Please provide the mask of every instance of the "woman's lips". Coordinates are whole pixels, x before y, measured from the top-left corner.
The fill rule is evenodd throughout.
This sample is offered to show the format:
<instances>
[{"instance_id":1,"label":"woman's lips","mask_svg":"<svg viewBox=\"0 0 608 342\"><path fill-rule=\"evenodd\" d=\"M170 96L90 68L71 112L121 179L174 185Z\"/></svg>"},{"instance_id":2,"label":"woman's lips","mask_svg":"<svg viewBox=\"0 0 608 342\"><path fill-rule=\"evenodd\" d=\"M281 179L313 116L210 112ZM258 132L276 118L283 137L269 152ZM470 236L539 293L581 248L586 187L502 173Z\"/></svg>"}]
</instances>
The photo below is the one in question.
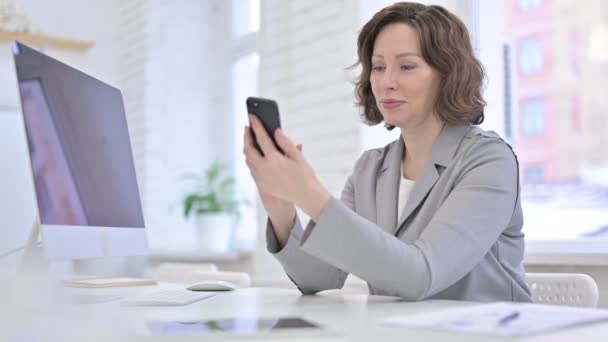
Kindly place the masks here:
<instances>
[{"instance_id":1,"label":"woman's lips","mask_svg":"<svg viewBox=\"0 0 608 342\"><path fill-rule=\"evenodd\" d=\"M397 108L403 104L403 101L391 100L383 100L382 102L381 100L382 107L386 109L393 109Z\"/></svg>"}]
</instances>

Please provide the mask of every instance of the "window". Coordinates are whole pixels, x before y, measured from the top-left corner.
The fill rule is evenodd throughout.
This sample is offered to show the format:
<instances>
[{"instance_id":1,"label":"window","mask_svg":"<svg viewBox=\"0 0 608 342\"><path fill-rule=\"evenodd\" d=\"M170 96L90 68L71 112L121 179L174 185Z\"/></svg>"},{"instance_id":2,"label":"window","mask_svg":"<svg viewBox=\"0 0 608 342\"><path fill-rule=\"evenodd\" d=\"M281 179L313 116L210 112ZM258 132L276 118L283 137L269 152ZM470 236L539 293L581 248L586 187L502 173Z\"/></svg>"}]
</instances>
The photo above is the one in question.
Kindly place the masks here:
<instances>
[{"instance_id":1,"label":"window","mask_svg":"<svg viewBox=\"0 0 608 342\"><path fill-rule=\"evenodd\" d=\"M259 56L256 46L257 35L260 24L260 0L232 0L232 61L231 79L232 99L231 108L235 132L234 151L236 187L239 196L249 204L241 208L241 216L235 230L234 241L234 248L239 251L252 251L255 247L258 220L256 207L257 197L257 189L246 165L242 154L243 142L243 127L249 123L246 113L245 101L248 96L258 95L258 80Z\"/></svg>"},{"instance_id":2,"label":"window","mask_svg":"<svg viewBox=\"0 0 608 342\"><path fill-rule=\"evenodd\" d=\"M240 197L246 200L248 205L242 208L240 219L235 231L235 247L239 250L251 250L255 247L256 235L257 218L255 205L256 201L256 187L243 158L242 154L243 144L242 134L244 126L248 124L248 120L245 108L245 100L247 97L258 93L257 88L259 57L258 53L255 52L238 59L233 65L232 71L233 97L233 104L232 105L236 132L235 137L235 170L236 182L235 187L239 192Z\"/></svg>"},{"instance_id":3,"label":"window","mask_svg":"<svg viewBox=\"0 0 608 342\"><path fill-rule=\"evenodd\" d=\"M486 92L501 88L499 92L505 96L505 101L515 104L508 113L495 111L496 115L510 115L517 128L512 134L516 137L511 142L520 162L522 187L521 196L525 220L524 229L529 251L549 251L542 247L557 248L551 252L579 250L583 252L606 252L608 245L608 156L605 148L608 144L605 128L608 121L608 106L603 102L602 80L608 77L604 59L598 58L592 49L579 49L594 42L593 28L608 25L608 18L602 18L600 23L592 23L584 18L587 14L603 12L603 1L582 2L574 0L548 2L541 7L538 1L503 0L502 4L478 0L479 12L475 20L479 21L478 37L480 58L489 76ZM508 58L503 58L503 63L495 63L495 56L504 53L504 46L513 43L518 72L508 72ZM505 135L508 127L484 126ZM539 11L533 16L522 16L521 11ZM542 49L545 42L551 42L551 48Z\"/></svg>"},{"instance_id":4,"label":"window","mask_svg":"<svg viewBox=\"0 0 608 342\"><path fill-rule=\"evenodd\" d=\"M250 34L259 32L260 22L260 0L232 0L232 29L233 37L241 37Z\"/></svg>"},{"instance_id":5,"label":"window","mask_svg":"<svg viewBox=\"0 0 608 342\"><path fill-rule=\"evenodd\" d=\"M520 67L521 73L527 75L537 73L541 71L543 66L542 53L542 49L541 44L539 40L535 38L529 38L524 40L520 44L520 54L519 52Z\"/></svg>"},{"instance_id":6,"label":"window","mask_svg":"<svg viewBox=\"0 0 608 342\"><path fill-rule=\"evenodd\" d=\"M538 136L543 134L544 130L544 103L540 100L524 100L522 108L522 125L523 133L527 136Z\"/></svg>"},{"instance_id":7,"label":"window","mask_svg":"<svg viewBox=\"0 0 608 342\"><path fill-rule=\"evenodd\" d=\"M544 172L542 167L538 167L534 166L536 167L527 167L524 172L524 178L523 180L525 184L535 184L542 183L543 179L543 172Z\"/></svg>"},{"instance_id":8,"label":"window","mask_svg":"<svg viewBox=\"0 0 608 342\"><path fill-rule=\"evenodd\" d=\"M523 12L529 12L538 9L540 6L540 0L518 0L517 3L519 9Z\"/></svg>"},{"instance_id":9,"label":"window","mask_svg":"<svg viewBox=\"0 0 608 342\"><path fill-rule=\"evenodd\" d=\"M512 95L512 67L511 46L508 44L503 44L502 48L503 70L504 74L503 83L503 89L502 93L503 97L503 110L504 138L510 141L514 141L514 136L513 129L514 125L512 104L513 93Z\"/></svg>"}]
</instances>

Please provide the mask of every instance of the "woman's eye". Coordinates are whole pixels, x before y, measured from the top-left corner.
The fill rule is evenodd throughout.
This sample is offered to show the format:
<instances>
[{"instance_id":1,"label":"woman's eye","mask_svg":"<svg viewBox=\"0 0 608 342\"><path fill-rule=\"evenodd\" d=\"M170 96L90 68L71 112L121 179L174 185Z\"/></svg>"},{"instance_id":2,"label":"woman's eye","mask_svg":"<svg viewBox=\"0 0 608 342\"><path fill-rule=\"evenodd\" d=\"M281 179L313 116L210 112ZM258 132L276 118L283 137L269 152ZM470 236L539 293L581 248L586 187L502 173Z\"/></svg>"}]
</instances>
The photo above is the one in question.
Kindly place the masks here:
<instances>
[{"instance_id":1,"label":"woman's eye","mask_svg":"<svg viewBox=\"0 0 608 342\"><path fill-rule=\"evenodd\" d=\"M372 69L374 71L381 71L385 68L382 66L373 66Z\"/></svg>"},{"instance_id":2,"label":"woman's eye","mask_svg":"<svg viewBox=\"0 0 608 342\"><path fill-rule=\"evenodd\" d=\"M415 68L415 66L411 65L403 65L401 68L404 70L411 70Z\"/></svg>"}]
</instances>

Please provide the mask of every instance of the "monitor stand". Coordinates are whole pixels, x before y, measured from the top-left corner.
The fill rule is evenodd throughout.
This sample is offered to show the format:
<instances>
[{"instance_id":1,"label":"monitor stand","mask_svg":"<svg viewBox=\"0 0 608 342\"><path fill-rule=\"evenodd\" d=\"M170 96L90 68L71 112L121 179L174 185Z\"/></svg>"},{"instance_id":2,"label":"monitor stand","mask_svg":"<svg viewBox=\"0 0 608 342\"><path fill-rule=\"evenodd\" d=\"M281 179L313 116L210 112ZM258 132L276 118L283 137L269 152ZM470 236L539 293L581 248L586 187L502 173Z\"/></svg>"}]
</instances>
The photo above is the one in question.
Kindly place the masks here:
<instances>
[{"instance_id":1,"label":"monitor stand","mask_svg":"<svg viewBox=\"0 0 608 342\"><path fill-rule=\"evenodd\" d=\"M41 234L39 218L37 216L31 228L27 243L24 248L24 253L17 274L17 280L21 291L25 293L38 293L40 286L46 286L45 289L50 288L47 286L61 286L55 281L58 279L52 279L49 262L44 254L43 246L41 242ZM113 301L121 297L95 294L72 294L60 292L56 292L65 297L65 299L72 303L80 304L103 303Z\"/></svg>"},{"instance_id":2,"label":"monitor stand","mask_svg":"<svg viewBox=\"0 0 608 342\"><path fill-rule=\"evenodd\" d=\"M40 223L39 218L37 215L31 227L30 233L24 251L18 273L19 278L25 277L30 279L34 277L46 276L48 272L48 262L44 255L42 244L40 243L41 239L40 234Z\"/></svg>"}]
</instances>

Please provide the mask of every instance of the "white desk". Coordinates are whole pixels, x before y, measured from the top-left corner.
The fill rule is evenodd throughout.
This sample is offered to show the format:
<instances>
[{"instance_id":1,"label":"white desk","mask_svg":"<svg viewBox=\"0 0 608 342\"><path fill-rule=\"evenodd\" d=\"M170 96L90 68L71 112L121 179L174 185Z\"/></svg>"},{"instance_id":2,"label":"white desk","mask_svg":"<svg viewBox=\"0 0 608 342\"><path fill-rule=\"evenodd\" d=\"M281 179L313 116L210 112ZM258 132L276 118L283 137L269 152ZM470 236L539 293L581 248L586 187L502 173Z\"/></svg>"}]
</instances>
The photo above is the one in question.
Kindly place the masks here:
<instances>
[{"instance_id":1,"label":"white desk","mask_svg":"<svg viewBox=\"0 0 608 342\"><path fill-rule=\"evenodd\" d=\"M124 307L115 302L101 304L79 305L80 309L85 308L89 318L92 313L105 319L104 324L74 322L90 326L86 330L99 329L99 332L91 332L92 336L101 337L109 331L119 335L128 340L134 339L135 327L142 325L145 320L196 320L241 317L251 318L259 317L298 316L323 326L327 332L301 335L295 332L259 336L251 340L267 340L273 335L279 340L301 341L305 340L324 341L461 341L505 341L505 338L493 338L486 336L467 335L381 326L377 324L378 320L388 317L421 313L451 307L471 305L475 303L451 301L429 301L413 303L403 302L396 298L355 294L347 294L340 291L329 291L313 296L302 296L298 291L289 289L249 288L228 292L217 293L214 297L186 306L172 307ZM608 323L605 323L556 332L549 335L541 335L529 341L605 341L608 334ZM147 291L154 291L158 289L154 287L135 288L77 289L79 293L93 293L99 295L131 295ZM192 337L192 340L210 340L210 335ZM183 285L163 284L160 288L168 288ZM157 340L176 339L173 337L164 337ZM225 340L218 336L217 340ZM78 313L79 317L86 314Z\"/></svg>"}]
</instances>

